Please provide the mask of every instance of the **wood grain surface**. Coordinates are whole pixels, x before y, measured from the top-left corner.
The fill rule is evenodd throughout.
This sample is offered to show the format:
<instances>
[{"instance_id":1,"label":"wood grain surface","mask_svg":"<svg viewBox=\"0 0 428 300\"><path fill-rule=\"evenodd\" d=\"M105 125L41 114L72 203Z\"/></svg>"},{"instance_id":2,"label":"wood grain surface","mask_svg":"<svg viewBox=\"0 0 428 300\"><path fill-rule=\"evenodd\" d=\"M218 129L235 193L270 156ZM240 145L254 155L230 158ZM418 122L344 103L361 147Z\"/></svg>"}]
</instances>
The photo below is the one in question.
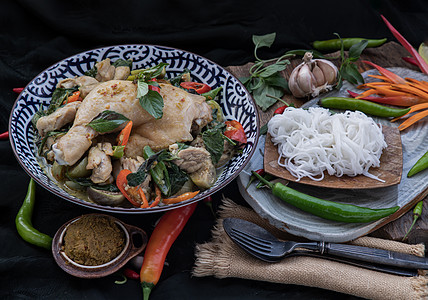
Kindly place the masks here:
<instances>
[{"instance_id":1,"label":"wood grain surface","mask_svg":"<svg viewBox=\"0 0 428 300\"><path fill-rule=\"evenodd\" d=\"M360 73L368 70L372 68L360 61L367 60L377 64L383 67L402 67L418 71L418 68L404 61L402 57L411 56L402 46L395 42L389 42L378 48L371 48L365 49L361 56L361 58L357 63ZM412 208L409 211L395 221L391 222L371 233L370 236L395 240L402 240L413 220ZM406 240L410 243L424 243L428 244L428 202L424 201L423 213ZM263 111L258 107L258 112L260 117L261 125L265 125L273 115L274 110L284 104L278 102L267 110ZM247 76L252 63L248 63L241 66L230 66L226 68L234 75L239 78ZM291 103L298 107L304 104L308 99L298 99L287 93L283 98L286 102ZM290 60L290 65L281 74L288 79L294 67L301 63L301 58ZM426 193L422 193L416 200L427 200ZM337 57L340 52L336 52L327 55L333 57ZM335 65L339 66L340 60L332 60Z\"/></svg>"}]
</instances>

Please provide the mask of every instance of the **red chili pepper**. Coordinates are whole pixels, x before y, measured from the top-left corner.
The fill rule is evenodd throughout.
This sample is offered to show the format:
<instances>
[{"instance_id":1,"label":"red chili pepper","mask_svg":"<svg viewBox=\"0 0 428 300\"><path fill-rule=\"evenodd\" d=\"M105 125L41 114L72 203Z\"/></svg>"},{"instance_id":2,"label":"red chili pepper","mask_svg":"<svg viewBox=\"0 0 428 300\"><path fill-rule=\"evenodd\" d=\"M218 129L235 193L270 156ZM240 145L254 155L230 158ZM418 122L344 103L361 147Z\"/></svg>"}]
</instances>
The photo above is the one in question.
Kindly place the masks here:
<instances>
[{"instance_id":1,"label":"red chili pepper","mask_svg":"<svg viewBox=\"0 0 428 300\"><path fill-rule=\"evenodd\" d=\"M182 87L189 90L190 89L195 90L198 94L202 94L207 92L211 90L211 88L209 85L201 83L193 82L183 82L179 84Z\"/></svg>"},{"instance_id":2,"label":"red chili pepper","mask_svg":"<svg viewBox=\"0 0 428 300\"><path fill-rule=\"evenodd\" d=\"M140 277L140 275L138 273L131 269L127 268L123 269L123 275L129 279L139 279Z\"/></svg>"},{"instance_id":3,"label":"red chili pepper","mask_svg":"<svg viewBox=\"0 0 428 300\"><path fill-rule=\"evenodd\" d=\"M412 57L402 57L403 60L409 63L418 67L419 67L418 63L416 59Z\"/></svg>"},{"instance_id":4,"label":"red chili pepper","mask_svg":"<svg viewBox=\"0 0 428 300\"><path fill-rule=\"evenodd\" d=\"M281 114L285 111L284 110L289 106L286 105L282 106L276 109L274 112L275 116L277 114Z\"/></svg>"},{"instance_id":5,"label":"red chili pepper","mask_svg":"<svg viewBox=\"0 0 428 300\"><path fill-rule=\"evenodd\" d=\"M22 92L24 88L22 87L20 88L13 88L13 92L17 93L21 93Z\"/></svg>"},{"instance_id":6,"label":"red chili pepper","mask_svg":"<svg viewBox=\"0 0 428 300\"><path fill-rule=\"evenodd\" d=\"M166 212L161 218L151 235L145 251L143 263L140 273L140 280L143 291L143 299L148 300L150 292L158 282L161 275L166 257L170 248L181 232L197 206L197 202L196 202L189 205Z\"/></svg>"},{"instance_id":7,"label":"red chili pepper","mask_svg":"<svg viewBox=\"0 0 428 300\"><path fill-rule=\"evenodd\" d=\"M9 138L9 132L7 131L0 134L0 140L5 140Z\"/></svg>"},{"instance_id":8,"label":"red chili pepper","mask_svg":"<svg viewBox=\"0 0 428 300\"><path fill-rule=\"evenodd\" d=\"M150 90L160 93L160 88L157 86L153 85L149 85L149 90ZM158 81L154 78L153 77L150 81L156 82Z\"/></svg>"},{"instance_id":9,"label":"red chili pepper","mask_svg":"<svg viewBox=\"0 0 428 300\"><path fill-rule=\"evenodd\" d=\"M210 208L211 212L215 218L215 213L213 208L212 201L213 200L211 196L209 196L203 199L203 203L204 203Z\"/></svg>"},{"instance_id":10,"label":"red chili pepper","mask_svg":"<svg viewBox=\"0 0 428 300\"><path fill-rule=\"evenodd\" d=\"M225 122L226 126L226 129L224 133L225 136L233 140L243 144L247 143L247 138L244 130L242 125L237 121L235 120L231 120L233 121L227 121Z\"/></svg>"}]
</instances>

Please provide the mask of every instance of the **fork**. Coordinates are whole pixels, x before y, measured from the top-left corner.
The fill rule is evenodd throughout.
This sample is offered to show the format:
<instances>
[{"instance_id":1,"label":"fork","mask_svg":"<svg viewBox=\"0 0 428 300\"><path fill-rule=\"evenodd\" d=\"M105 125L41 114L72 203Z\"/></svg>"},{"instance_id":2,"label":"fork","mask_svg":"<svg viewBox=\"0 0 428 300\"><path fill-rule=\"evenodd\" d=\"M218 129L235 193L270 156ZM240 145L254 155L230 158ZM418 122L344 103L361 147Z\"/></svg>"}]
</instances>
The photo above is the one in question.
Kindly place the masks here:
<instances>
[{"instance_id":1,"label":"fork","mask_svg":"<svg viewBox=\"0 0 428 300\"><path fill-rule=\"evenodd\" d=\"M264 229L253 223L244 220L233 218L227 218L223 220L223 226L227 234L244 249L260 259L272 262L277 261L290 254L297 248L301 248L317 252L321 255L329 254L338 257L403 268L412 269L428 269L428 259L422 257L384 250L359 246L324 242L310 242L304 243L289 241L281 241Z\"/></svg>"}]
</instances>

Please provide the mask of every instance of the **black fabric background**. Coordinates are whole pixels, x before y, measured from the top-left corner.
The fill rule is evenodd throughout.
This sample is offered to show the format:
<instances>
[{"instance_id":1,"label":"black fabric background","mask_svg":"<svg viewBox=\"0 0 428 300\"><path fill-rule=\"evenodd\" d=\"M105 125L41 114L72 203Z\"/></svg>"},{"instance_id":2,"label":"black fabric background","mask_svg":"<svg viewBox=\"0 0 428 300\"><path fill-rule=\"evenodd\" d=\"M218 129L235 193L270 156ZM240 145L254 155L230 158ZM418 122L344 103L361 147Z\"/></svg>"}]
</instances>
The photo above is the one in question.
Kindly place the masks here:
<instances>
[{"instance_id":1,"label":"black fabric background","mask_svg":"<svg viewBox=\"0 0 428 300\"><path fill-rule=\"evenodd\" d=\"M129 43L140 43L164 45L191 51L208 58L223 66L244 64L253 60L252 35L276 32L277 38L274 45L260 53L263 57L277 57L287 50L300 48L309 49L311 41L334 38L334 31L345 37L387 38L395 40L379 17L383 13L390 21L415 47L428 38L428 9L426 1L388 1L384 0L362 1L284 1L276 0L254 1L231 1L227 0L207 1L188 0L132 1L90 1L86 0L56 1L0 0L0 132L7 131L10 112L17 96L11 88L24 86L41 71L58 61L79 52L102 46ZM14 223L15 216L26 194L29 177L19 165L7 141L0 142L0 299L139 299L143 295L138 282L130 281L123 285L113 284L117 277L111 276L102 279L88 280L75 278L62 271L55 263L50 252L27 244L17 234ZM300 286L275 284L237 279L191 278L190 272L194 262L194 245L211 239L210 231L215 220L207 206L200 202L195 213L170 251L160 282L151 294L151 299L338 299L356 299L348 296L325 290ZM70 203L57 197L38 186L33 221L34 227L52 236L61 225L72 218L93 211ZM146 215L115 215L122 220L140 227L150 233L160 214ZM223 194L244 205L234 182L214 197L214 207L218 206Z\"/></svg>"}]
</instances>

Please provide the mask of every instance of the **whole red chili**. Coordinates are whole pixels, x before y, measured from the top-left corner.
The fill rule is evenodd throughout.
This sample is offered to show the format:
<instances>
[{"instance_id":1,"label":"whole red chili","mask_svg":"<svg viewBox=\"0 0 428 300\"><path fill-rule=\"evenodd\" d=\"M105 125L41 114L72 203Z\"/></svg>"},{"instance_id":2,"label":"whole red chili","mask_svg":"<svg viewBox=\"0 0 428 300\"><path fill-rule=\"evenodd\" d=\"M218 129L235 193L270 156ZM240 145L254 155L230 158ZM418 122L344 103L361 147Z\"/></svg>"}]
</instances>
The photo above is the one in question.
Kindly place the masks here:
<instances>
[{"instance_id":1,"label":"whole red chili","mask_svg":"<svg viewBox=\"0 0 428 300\"><path fill-rule=\"evenodd\" d=\"M7 131L0 134L0 140L5 140L9 138L9 132Z\"/></svg>"},{"instance_id":2,"label":"whole red chili","mask_svg":"<svg viewBox=\"0 0 428 300\"><path fill-rule=\"evenodd\" d=\"M195 90L198 94L202 94L207 92L211 90L211 88L209 85L201 83L195 82L183 82L179 84L181 85L180 86L186 89L191 90L189 89Z\"/></svg>"},{"instance_id":3,"label":"whole red chili","mask_svg":"<svg viewBox=\"0 0 428 300\"><path fill-rule=\"evenodd\" d=\"M198 202L196 202L189 205L166 212L161 218L151 235L145 251L143 263L140 273L140 280L143 291L143 296L144 300L148 300L151 291L158 282L162 272L165 260L169 250L176 239L179 235L196 208Z\"/></svg>"},{"instance_id":4,"label":"whole red chili","mask_svg":"<svg viewBox=\"0 0 428 300\"><path fill-rule=\"evenodd\" d=\"M138 273L131 269L127 268L126 267L123 271L123 275L129 279L139 279L140 277L140 275Z\"/></svg>"},{"instance_id":5,"label":"whole red chili","mask_svg":"<svg viewBox=\"0 0 428 300\"><path fill-rule=\"evenodd\" d=\"M284 110L289 106L286 105L282 106L276 109L274 112L275 116L277 114L281 114L285 111Z\"/></svg>"},{"instance_id":6,"label":"whole red chili","mask_svg":"<svg viewBox=\"0 0 428 300\"><path fill-rule=\"evenodd\" d=\"M18 88L13 88L13 92L17 93L21 93L22 92L24 88L22 87Z\"/></svg>"}]
</instances>

